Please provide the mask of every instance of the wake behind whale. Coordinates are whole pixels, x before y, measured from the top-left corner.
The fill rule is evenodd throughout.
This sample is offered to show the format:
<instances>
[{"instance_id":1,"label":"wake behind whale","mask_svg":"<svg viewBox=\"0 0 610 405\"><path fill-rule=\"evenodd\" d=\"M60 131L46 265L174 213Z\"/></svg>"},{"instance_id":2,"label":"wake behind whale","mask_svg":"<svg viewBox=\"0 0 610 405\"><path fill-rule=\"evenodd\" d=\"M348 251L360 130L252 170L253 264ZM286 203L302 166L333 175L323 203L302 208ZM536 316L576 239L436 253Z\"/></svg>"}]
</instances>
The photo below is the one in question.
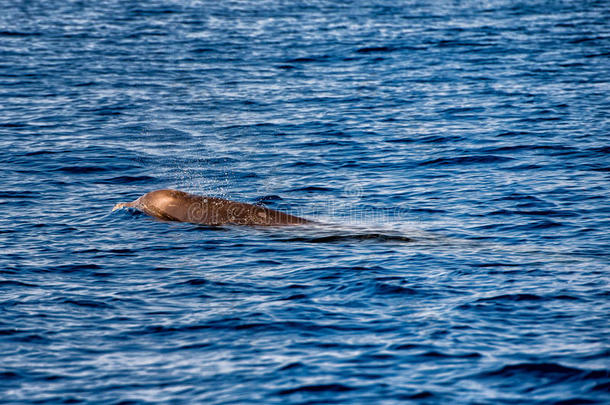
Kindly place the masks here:
<instances>
[{"instance_id":1,"label":"wake behind whale","mask_svg":"<svg viewBox=\"0 0 610 405\"><path fill-rule=\"evenodd\" d=\"M163 189L147 193L132 202L116 204L113 209L131 208L155 218L162 220L189 223L215 228L226 225L240 225L274 227L298 226L309 225L305 228L301 228L297 236L292 233L281 235L275 235L274 239L287 242L323 243L358 242L372 241L405 243L428 238L422 235L416 239L396 230L381 230L368 227L351 226L335 223L323 223L306 219L260 205L238 202L219 198L196 195L177 190Z\"/></svg>"}]
</instances>

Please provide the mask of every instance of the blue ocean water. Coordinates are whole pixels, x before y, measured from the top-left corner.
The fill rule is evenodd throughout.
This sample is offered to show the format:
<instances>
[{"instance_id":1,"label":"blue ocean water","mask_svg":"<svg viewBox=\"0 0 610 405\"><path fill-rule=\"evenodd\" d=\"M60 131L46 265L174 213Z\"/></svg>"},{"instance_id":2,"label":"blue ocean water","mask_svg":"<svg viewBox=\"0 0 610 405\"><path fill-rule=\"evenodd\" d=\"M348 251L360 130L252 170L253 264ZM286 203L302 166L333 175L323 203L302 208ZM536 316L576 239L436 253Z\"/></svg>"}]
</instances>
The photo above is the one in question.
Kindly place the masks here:
<instances>
[{"instance_id":1,"label":"blue ocean water","mask_svg":"<svg viewBox=\"0 0 610 405\"><path fill-rule=\"evenodd\" d=\"M0 403L391 404L400 403L511 404L585 404L610 402L610 96L610 2L598 1L331 1L0 1L0 356ZM128 209L111 212L112 206L158 188L171 188L266 205L317 220L323 225L284 228L210 227L158 221Z\"/></svg>"}]
</instances>

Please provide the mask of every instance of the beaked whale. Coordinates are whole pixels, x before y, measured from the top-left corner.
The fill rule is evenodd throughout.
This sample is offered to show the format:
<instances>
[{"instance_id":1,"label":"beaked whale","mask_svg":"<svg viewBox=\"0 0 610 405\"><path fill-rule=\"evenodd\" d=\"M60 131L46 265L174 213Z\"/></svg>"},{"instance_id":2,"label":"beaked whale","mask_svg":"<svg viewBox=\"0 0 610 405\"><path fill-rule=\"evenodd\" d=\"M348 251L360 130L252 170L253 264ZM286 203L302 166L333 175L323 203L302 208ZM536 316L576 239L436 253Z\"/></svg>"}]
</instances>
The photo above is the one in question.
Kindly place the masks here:
<instances>
[{"instance_id":1,"label":"beaked whale","mask_svg":"<svg viewBox=\"0 0 610 405\"><path fill-rule=\"evenodd\" d=\"M232 201L220 198L195 195L177 190L163 189L147 193L132 202L115 204L113 210L128 207L134 208L156 218L164 220L184 222L214 226L229 224L240 225L273 226L311 224L315 222L282 212L264 207L250 204Z\"/></svg>"}]
</instances>

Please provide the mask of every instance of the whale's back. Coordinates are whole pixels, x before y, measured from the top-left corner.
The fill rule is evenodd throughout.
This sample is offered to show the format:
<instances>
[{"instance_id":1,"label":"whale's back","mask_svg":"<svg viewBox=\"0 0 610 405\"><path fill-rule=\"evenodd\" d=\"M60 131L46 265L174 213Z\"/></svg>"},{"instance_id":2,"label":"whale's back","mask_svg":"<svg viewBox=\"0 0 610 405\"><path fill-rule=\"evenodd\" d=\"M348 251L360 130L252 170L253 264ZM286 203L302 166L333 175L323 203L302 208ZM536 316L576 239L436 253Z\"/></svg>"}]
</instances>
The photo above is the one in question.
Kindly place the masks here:
<instances>
[{"instance_id":1,"label":"whale's back","mask_svg":"<svg viewBox=\"0 0 610 405\"><path fill-rule=\"evenodd\" d=\"M200 196L177 190L166 189L149 192L131 203L120 204L116 207L133 207L159 219L210 225L220 225L224 224L269 226L288 225L293 225L311 223L311 221L279 211L259 206L213 197Z\"/></svg>"}]
</instances>

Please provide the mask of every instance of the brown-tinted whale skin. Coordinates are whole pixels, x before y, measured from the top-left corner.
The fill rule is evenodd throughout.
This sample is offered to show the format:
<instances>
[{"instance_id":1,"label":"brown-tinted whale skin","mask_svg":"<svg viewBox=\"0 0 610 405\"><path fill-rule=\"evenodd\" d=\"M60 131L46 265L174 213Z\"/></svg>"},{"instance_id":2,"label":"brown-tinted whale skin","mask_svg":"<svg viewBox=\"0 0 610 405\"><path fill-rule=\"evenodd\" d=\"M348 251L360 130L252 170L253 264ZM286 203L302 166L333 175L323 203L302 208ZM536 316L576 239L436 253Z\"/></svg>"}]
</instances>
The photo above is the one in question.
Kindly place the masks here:
<instances>
[{"instance_id":1,"label":"brown-tinted whale skin","mask_svg":"<svg viewBox=\"0 0 610 405\"><path fill-rule=\"evenodd\" d=\"M147 214L160 219L208 225L221 225L225 224L266 226L295 225L312 223L312 221L268 208L219 198L195 195L178 190L164 189L150 192L129 203L122 203L115 205L114 209L129 207L135 208Z\"/></svg>"}]
</instances>

